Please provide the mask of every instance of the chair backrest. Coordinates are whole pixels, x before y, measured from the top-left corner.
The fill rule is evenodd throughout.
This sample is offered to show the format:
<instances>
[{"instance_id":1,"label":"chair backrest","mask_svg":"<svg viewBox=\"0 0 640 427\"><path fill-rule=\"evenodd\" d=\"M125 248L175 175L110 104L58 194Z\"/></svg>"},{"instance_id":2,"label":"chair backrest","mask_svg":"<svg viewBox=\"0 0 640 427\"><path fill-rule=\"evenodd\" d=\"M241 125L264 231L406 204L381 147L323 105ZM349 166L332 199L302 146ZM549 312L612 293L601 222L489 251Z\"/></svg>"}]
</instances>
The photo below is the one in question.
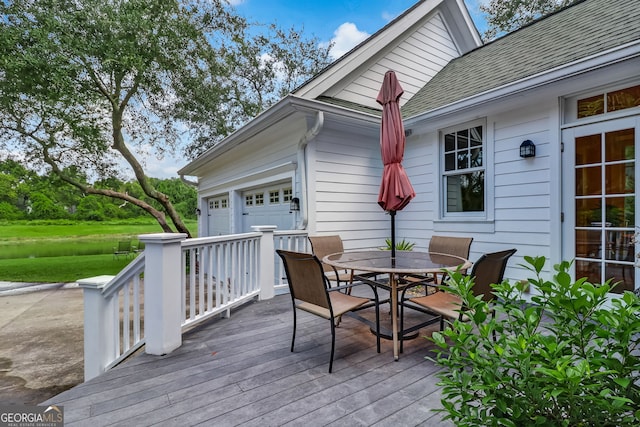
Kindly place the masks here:
<instances>
[{"instance_id":1,"label":"chair backrest","mask_svg":"<svg viewBox=\"0 0 640 427\"><path fill-rule=\"evenodd\" d=\"M474 277L474 282L473 291L475 295L483 295L483 300L488 301L492 300L494 296L490 284L498 284L502 282L507 263L509 259L516 251L516 249L511 249L498 252L483 254L474 264L470 276Z\"/></svg>"},{"instance_id":2,"label":"chair backrest","mask_svg":"<svg viewBox=\"0 0 640 427\"><path fill-rule=\"evenodd\" d=\"M344 252L343 242L339 235L328 235L324 236L307 236L311 244L313 254L320 260L321 260L327 255L340 252ZM323 263L323 271L333 271L333 267Z\"/></svg>"},{"instance_id":3,"label":"chair backrest","mask_svg":"<svg viewBox=\"0 0 640 427\"><path fill-rule=\"evenodd\" d=\"M455 255L463 258L468 259L471 245L473 238L469 237L434 236L431 237L428 251L431 252Z\"/></svg>"},{"instance_id":4,"label":"chair backrest","mask_svg":"<svg viewBox=\"0 0 640 427\"><path fill-rule=\"evenodd\" d=\"M322 265L316 256L312 254L280 250L276 250L284 264L288 285L292 298L319 306L330 310L330 302L328 294Z\"/></svg>"}]
</instances>

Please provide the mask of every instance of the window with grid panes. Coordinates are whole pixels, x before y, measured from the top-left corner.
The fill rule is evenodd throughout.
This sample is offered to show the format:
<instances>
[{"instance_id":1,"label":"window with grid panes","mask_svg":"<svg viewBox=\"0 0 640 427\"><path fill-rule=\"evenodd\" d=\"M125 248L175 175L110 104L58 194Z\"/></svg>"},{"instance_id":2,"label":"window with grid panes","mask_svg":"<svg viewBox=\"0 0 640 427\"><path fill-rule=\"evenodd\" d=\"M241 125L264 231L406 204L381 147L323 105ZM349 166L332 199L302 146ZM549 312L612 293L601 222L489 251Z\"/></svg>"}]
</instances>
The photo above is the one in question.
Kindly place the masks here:
<instances>
[{"instance_id":1,"label":"window with grid panes","mask_svg":"<svg viewBox=\"0 0 640 427\"><path fill-rule=\"evenodd\" d=\"M484 212L485 206L485 178L483 126L474 126L447 133L443 135L443 162L444 168L443 177L444 211L445 216L449 214L458 214L476 212Z\"/></svg>"}]
</instances>

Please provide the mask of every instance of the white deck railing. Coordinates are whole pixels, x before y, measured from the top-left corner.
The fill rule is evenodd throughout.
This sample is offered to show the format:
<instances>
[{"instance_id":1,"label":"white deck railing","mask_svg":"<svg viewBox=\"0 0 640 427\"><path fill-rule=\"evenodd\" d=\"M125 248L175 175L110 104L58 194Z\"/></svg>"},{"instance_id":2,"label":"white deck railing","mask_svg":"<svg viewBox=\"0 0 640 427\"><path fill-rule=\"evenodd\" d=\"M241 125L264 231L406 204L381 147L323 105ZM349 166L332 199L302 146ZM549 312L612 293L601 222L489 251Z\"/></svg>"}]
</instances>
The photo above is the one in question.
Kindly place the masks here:
<instances>
[{"instance_id":1,"label":"white deck railing","mask_svg":"<svg viewBox=\"0 0 640 427\"><path fill-rule=\"evenodd\" d=\"M233 235L186 239L186 235L164 233L138 236L146 250L116 276L100 276L77 281L84 290L84 321L85 381L99 375L114 366L144 345L147 353L160 355L169 353L181 345L183 330L216 315L230 316L232 308L255 298L268 299L287 290L283 266L274 249L308 251L307 231L275 231L275 226L255 227L256 232Z\"/></svg>"}]
</instances>

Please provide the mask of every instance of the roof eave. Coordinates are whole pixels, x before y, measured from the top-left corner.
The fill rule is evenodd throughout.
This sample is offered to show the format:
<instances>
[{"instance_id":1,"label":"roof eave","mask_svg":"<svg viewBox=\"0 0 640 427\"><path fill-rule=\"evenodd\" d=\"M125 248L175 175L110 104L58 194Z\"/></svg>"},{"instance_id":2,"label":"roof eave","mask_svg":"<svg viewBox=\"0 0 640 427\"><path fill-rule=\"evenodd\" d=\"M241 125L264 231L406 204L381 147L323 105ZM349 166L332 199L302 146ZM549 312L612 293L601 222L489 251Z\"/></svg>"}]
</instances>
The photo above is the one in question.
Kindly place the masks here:
<instances>
[{"instance_id":1,"label":"roof eave","mask_svg":"<svg viewBox=\"0 0 640 427\"><path fill-rule=\"evenodd\" d=\"M310 100L290 95L288 95L252 120L189 163L177 171L178 176L194 176L198 169L202 168L208 162L272 126L292 114L299 111L314 113L320 111L352 120L362 120L377 123L381 120L379 116L316 100Z\"/></svg>"}]
</instances>

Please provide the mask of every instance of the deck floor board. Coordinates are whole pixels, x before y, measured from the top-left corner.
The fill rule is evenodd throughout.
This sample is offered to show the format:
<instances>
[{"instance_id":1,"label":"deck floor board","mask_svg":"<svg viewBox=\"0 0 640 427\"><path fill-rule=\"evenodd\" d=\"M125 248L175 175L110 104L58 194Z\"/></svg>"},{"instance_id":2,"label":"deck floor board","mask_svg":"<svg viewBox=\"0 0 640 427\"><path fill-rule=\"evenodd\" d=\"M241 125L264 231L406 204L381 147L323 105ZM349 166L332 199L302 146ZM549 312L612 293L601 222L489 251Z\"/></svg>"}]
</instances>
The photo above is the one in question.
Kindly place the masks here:
<instances>
[{"instance_id":1,"label":"deck floor board","mask_svg":"<svg viewBox=\"0 0 640 427\"><path fill-rule=\"evenodd\" d=\"M375 339L368 326L346 316L336 331L336 349L333 372L329 374L330 331L327 322L305 313L298 313L298 327L294 352L290 352L292 323L291 304L289 295L281 295L267 301L254 301L232 310L230 318L210 319L184 333L182 347L163 357L139 353L102 375L53 397L43 404L56 404L64 406L66 426L166 426L205 425L228 426L314 426L318 425L381 426L452 426L450 422L441 421L442 415L432 410L441 407L436 365L424 357L432 355L433 344L421 337L405 342L405 348L398 361L394 361L391 341L382 339L381 354L376 353ZM383 306L381 320L388 321L388 311ZM422 335L438 327L433 325L421 331ZM363 315L372 319L373 308Z\"/></svg>"}]
</instances>

